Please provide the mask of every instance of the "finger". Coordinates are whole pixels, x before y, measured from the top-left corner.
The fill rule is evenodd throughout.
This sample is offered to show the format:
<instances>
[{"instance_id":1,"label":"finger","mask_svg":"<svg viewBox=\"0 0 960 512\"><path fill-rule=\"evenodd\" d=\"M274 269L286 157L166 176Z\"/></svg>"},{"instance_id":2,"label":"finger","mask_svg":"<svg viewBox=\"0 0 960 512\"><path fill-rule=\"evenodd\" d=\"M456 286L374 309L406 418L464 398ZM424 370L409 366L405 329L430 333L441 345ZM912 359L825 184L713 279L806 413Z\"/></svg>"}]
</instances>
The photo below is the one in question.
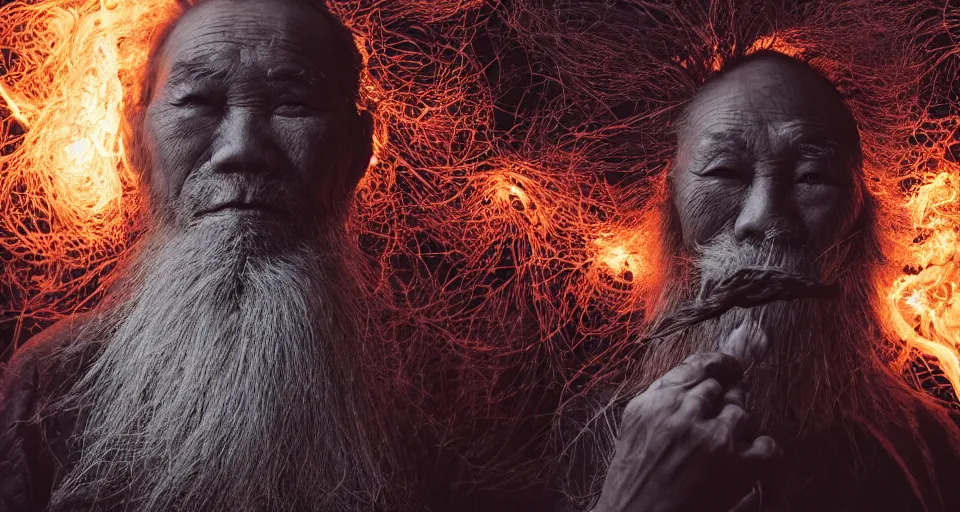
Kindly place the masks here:
<instances>
[{"instance_id":1,"label":"finger","mask_svg":"<svg viewBox=\"0 0 960 512\"><path fill-rule=\"evenodd\" d=\"M764 466L780 454L780 450L774 439L768 436L760 436L753 440L753 443L740 454L740 459L747 463L756 467Z\"/></svg>"},{"instance_id":2,"label":"finger","mask_svg":"<svg viewBox=\"0 0 960 512\"><path fill-rule=\"evenodd\" d=\"M761 506L761 494L754 488L729 511L732 512L744 512L759 511Z\"/></svg>"},{"instance_id":3,"label":"finger","mask_svg":"<svg viewBox=\"0 0 960 512\"><path fill-rule=\"evenodd\" d=\"M747 424L748 414L743 408L735 404L727 403L716 417L718 423L726 426L729 432L733 435L735 440L739 440Z\"/></svg>"},{"instance_id":4,"label":"finger","mask_svg":"<svg viewBox=\"0 0 960 512\"><path fill-rule=\"evenodd\" d=\"M722 400L724 404L733 404L745 410L747 409L746 394L743 388L735 386L727 390L724 395Z\"/></svg>"},{"instance_id":5,"label":"finger","mask_svg":"<svg viewBox=\"0 0 960 512\"><path fill-rule=\"evenodd\" d=\"M708 378L699 383L692 389L684 394L682 403L680 409L681 414L686 414L698 417L712 417L721 406L721 399L725 393L723 386L716 379Z\"/></svg>"},{"instance_id":6,"label":"finger","mask_svg":"<svg viewBox=\"0 0 960 512\"><path fill-rule=\"evenodd\" d=\"M750 415L750 410L748 409L749 401L749 393L745 392L742 387L733 387L726 392L722 399L724 406L731 404L740 408L747 412L747 417L744 421L744 424L740 426L736 439L738 443L748 442L752 442L759 426L754 421Z\"/></svg>"},{"instance_id":7,"label":"finger","mask_svg":"<svg viewBox=\"0 0 960 512\"><path fill-rule=\"evenodd\" d=\"M706 352L692 355L682 363L665 374L651 385L653 389L676 386L690 389L709 377L715 379L726 389L740 381L744 371L738 360L727 354L716 352Z\"/></svg>"},{"instance_id":8,"label":"finger","mask_svg":"<svg viewBox=\"0 0 960 512\"><path fill-rule=\"evenodd\" d=\"M769 340L759 323L751 319L746 319L721 343L720 351L736 358L744 368L748 368L758 364L765 358L769 348Z\"/></svg>"}]
</instances>

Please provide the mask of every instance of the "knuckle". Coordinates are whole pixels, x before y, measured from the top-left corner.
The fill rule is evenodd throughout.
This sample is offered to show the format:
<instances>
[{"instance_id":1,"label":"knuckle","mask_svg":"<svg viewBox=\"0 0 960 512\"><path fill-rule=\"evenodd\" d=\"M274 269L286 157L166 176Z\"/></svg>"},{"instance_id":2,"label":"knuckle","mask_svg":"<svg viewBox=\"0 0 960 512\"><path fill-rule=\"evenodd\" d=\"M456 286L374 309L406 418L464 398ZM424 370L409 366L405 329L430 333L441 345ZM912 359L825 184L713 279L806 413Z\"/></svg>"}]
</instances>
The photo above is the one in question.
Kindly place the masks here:
<instances>
[{"instance_id":1,"label":"knuckle","mask_svg":"<svg viewBox=\"0 0 960 512\"><path fill-rule=\"evenodd\" d=\"M677 415L673 415L666 417L662 423L662 430L674 433L682 431L689 431L694 423L689 418L685 418Z\"/></svg>"},{"instance_id":2,"label":"knuckle","mask_svg":"<svg viewBox=\"0 0 960 512\"><path fill-rule=\"evenodd\" d=\"M734 404L730 404L727 406L729 409L728 415L729 423L736 425L746 420L749 415L747 411L740 407Z\"/></svg>"},{"instance_id":3,"label":"knuckle","mask_svg":"<svg viewBox=\"0 0 960 512\"><path fill-rule=\"evenodd\" d=\"M704 367L716 363L723 362L725 358L730 357L723 353L719 352L699 352L688 357L684 362L686 364L697 367Z\"/></svg>"},{"instance_id":4,"label":"knuckle","mask_svg":"<svg viewBox=\"0 0 960 512\"><path fill-rule=\"evenodd\" d=\"M713 435L712 440L716 447L728 447L733 433L729 425L720 423L713 428L712 433Z\"/></svg>"},{"instance_id":5,"label":"knuckle","mask_svg":"<svg viewBox=\"0 0 960 512\"><path fill-rule=\"evenodd\" d=\"M692 435L695 441L705 453L717 456L728 455L732 452L732 448L734 444L732 440L731 430L728 426L721 423L713 422L704 422L698 424L694 430Z\"/></svg>"},{"instance_id":6,"label":"knuckle","mask_svg":"<svg viewBox=\"0 0 960 512\"><path fill-rule=\"evenodd\" d=\"M742 388L738 387L734 387L725 392L725 399L729 403L735 404L739 406L743 407L745 403L745 393Z\"/></svg>"},{"instance_id":7,"label":"knuckle","mask_svg":"<svg viewBox=\"0 0 960 512\"><path fill-rule=\"evenodd\" d=\"M723 388L719 381L713 378L709 378L704 380L701 386L702 392L704 394L712 395L716 396L720 394L723 390Z\"/></svg>"},{"instance_id":8,"label":"knuckle","mask_svg":"<svg viewBox=\"0 0 960 512\"><path fill-rule=\"evenodd\" d=\"M684 400L689 402L693 404L694 408L699 411L707 411L712 409L714 404L707 397L702 394L696 393L691 393L686 396Z\"/></svg>"},{"instance_id":9,"label":"knuckle","mask_svg":"<svg viewBox=\"0 0 960 512\"><path fill-rule=\"evenodd\" d=\"M778 454L779 449L774 439L770 437L765 436L760 439L760 448L759 452L761 458L766 459L770 458Z\"/></svg>"}]
</instances>

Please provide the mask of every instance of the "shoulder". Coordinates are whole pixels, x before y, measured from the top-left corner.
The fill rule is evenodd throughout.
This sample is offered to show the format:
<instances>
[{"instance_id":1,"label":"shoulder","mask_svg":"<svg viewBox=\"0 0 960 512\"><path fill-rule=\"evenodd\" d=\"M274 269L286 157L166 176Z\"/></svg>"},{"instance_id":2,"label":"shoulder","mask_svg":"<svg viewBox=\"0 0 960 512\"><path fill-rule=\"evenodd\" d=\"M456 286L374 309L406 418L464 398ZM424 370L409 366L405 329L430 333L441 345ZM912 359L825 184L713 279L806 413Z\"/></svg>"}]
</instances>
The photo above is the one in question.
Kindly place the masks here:
<instances>
[{"instance_id":1,"label":"shoulder","mask_svg":"<svg viewBox=\"0 0 960 512\"><path fill-rule=\"evenodd\" d=\"M8 363L0 365L0 476L0 512L18 510L32 510L35 505L37 488L43 487L51 475L40 475L48 468L43 462L44 440L39 423L39 407L43 389L55 389L59 384L65 383L63 350L76 340L81 327L90 320L90 315L77 315L59 322L32 338L15 353Z\"/></svg>"},{"instance_id":2,"label":"shoulder","mask_svg":"<svg viewBox=\"0 0 960 512\"><path fill-rule=\"evenodd\" d=\"M59 373L64 369L64 361L68 352L66 350L81 336L81 328L93 319L93 315L88 313L73 316L58 322L30 339L14 353L9 362L0 365L0 418L8 419L10 411L18 409L24 400L35 395L40 387L49 388L62 377Z\"/></svg>"},{"instance_id":3,"label":"shoulder","mask_svg":"<svg viewBox=\"0 0 960 512\"><path fill-rule=\"evenodd\" d=\"M0 377L5 381L9 378L18 379L23 377L23 372L35 368L42 368L65 347L77 339L81 328L95 318L94 313L84 313L70 316L59 321L31 338L13 354L9 362L5 365L0 364Z\"/></svg>"}]
</instances>

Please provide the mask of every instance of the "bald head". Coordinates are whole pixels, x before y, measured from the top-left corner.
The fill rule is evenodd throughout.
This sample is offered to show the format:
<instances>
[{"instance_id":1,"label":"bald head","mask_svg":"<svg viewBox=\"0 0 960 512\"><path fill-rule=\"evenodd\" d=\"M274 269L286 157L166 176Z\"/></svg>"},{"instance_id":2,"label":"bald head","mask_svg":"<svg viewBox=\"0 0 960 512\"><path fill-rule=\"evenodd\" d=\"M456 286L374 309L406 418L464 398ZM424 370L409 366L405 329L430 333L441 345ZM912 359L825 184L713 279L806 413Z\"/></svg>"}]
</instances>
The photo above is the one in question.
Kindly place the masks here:
<instances>
[{"instance_id":1,"label":"bald head","mask_svg":"<svg viewBox=\"0 0 960 512\"><path fill-rule=\"evenodd\" d=\"M860 145L856 123L835 88L827 80L805 64L781 54L762 51L733 64L705 84L687 108L680 123L678 153L670 179L672 197L685 247L692 248L704 243L727 230L741 243L778 239L821 253L849 231L861 209Z\"/></svg>"},{"instance_id":2,"label":"bald head","mask_svg":"<svg viewBox=\"0 0 960 512\"><path fill-rule=\"evenodd\" d=\"M168 28L153 50L144 96L130 118L137 167L143 170L154 213L162 222L184 229L201 224L219 229L252 228L272 240L301 239L326 221L339 219L350 203L353 189L366 169L371 153L371 121L368 114L357 111L360 59L351 35L320 3L307 0L205 0L190 8Z\"/></svg>"}]
</instances>

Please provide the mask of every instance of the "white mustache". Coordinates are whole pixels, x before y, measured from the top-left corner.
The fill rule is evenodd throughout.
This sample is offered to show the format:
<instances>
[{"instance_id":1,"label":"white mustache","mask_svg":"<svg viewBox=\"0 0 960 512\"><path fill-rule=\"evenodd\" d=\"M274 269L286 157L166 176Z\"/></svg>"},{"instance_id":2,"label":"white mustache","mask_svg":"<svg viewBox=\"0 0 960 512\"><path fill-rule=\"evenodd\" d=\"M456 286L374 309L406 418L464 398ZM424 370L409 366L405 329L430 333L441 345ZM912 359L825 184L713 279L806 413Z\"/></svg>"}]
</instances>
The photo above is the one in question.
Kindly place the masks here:
<instances>
[{"instance_id":1,"label":"white mustache","mask_svg":"<svg viewBox=\"0 0 960 512\"><path fill-rule=\"evenodd\" d=\"M698 298L702 298L708 295L717 283L729 277L739 270L750 268L778 270L798 275L816 281L819 277L819 269L815 258L805 248L787 243L781 238L770 238L758 244L737 242L732 236L721 234L696 248L696 269L700 283Z\"/></svg>"}]
</instances>

